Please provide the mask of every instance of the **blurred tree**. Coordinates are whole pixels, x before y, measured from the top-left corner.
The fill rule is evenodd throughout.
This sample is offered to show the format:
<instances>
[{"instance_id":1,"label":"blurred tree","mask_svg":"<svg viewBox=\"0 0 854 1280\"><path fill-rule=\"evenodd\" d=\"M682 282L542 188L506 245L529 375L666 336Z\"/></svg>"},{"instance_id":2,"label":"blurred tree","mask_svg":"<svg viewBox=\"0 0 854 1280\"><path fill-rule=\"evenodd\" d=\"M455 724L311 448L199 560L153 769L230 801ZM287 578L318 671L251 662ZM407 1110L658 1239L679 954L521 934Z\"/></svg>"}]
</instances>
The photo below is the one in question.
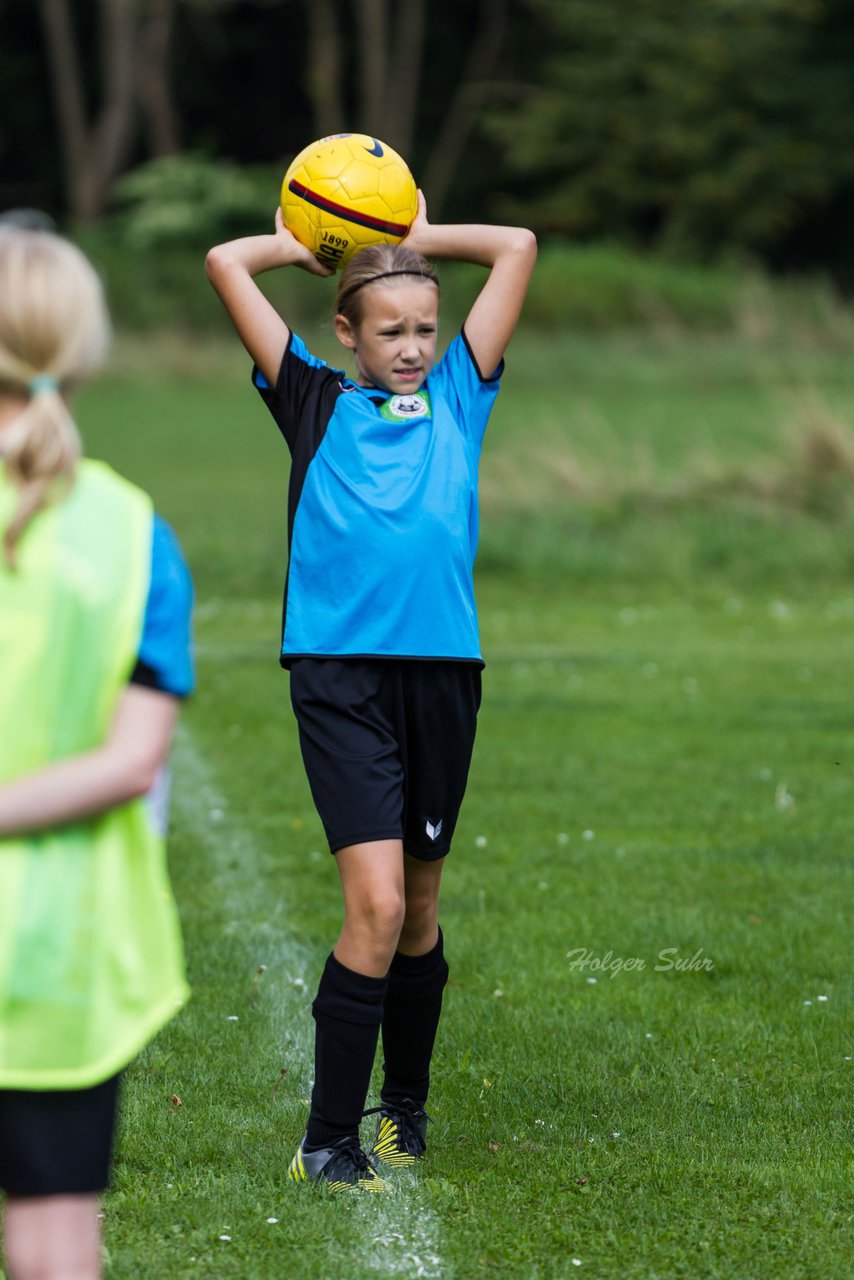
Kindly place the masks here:
<instances>
[{"instance_id":1,"label":"blurred tree","mask_svg":"<svg viewBox=\"0 0 854 1280\"><path fill-rule=\"evenodd\" d=\"M147 20L143 26L139 77L140 101L146 125L150 152L155 158L173 154L179 150L180 133L174 97L171 70L171 59L174 34L175 0L147 0Z\"/></svg>"},{"instance_id":2,"label":"blurred tree","mask_svg":"<svg viewBox=\"0 0 854 1280\"><path fill-rule=\"evenodd\" d=\"M342 57L342 34L347 35L346 7L333 0L305 0L308 23L308 83L317 137L352 127L382 138L408 159L415 155L417 125L422 124L421 137L431 142L421 148L424 186L429 193L433 216L443 207L496 70L507 27L508 0L479 0L464 13L467 52L457 72L449 75L447 50L460 48L458 17L453 22L434 9L426 25L424 0L393 4L386 0L352 0L352 45L357 56L352 67L354 111L348 118L345 105L347 61ZM422 89L425 84L442 109L437 127L430 132L423 128ZM444 56L440 62L435 55L444 43Z\"/></svg>"},{"instance_id":3,"label":"blurred tree","mask_svg":"<svg viewBox=\"0 0 854 1280\"><path fill-rule=\"evenodd\" d=\"M313 134L317 137L323 137L346 130L346 116L342 94L342 61L341 38L335 10L335 0L304 0L308 23L307 89L312 105L314 125Z\"/></svg>"},{"instance_id":4,"label":"blurred tree","mask_svg":"<svg viewBox=\"0 0 854 1280\"><path fill-rule=\"evenodd\" d=\"M434 145L425 166L424 188L430 193L431 216L435 216L443 209L452 183L477 122L479 113L488 101L504 43L508 21L508 0L481 0L475 33L462 73L457 81Z\"/></svg>"},{"instance_id":5,"label":"blurred tree","mask_svg":"<svg viewBox=\"0 0 854 1280\"><path fill-rule=\"evenodd\" d=\"M134 104L135 0L102 0L100 73L103 89L100 104L90 121L86 104L86 91L72 12L68 0L38 0L47 47L59 134L62 143L66 191L71 212L82 220L91 220L102 212L113 180L125 159L131 139Z\"/></svg>"},{"instance_id":6,"label":"blurred tree","mask_svg":"<svg viewBox=\"0 0 854 1280\"><path fill-rule=\"evenodd\" d=\"M142 113L148 124L151 154L164 155L177 150L177 128L168 67L174 0L100 0L97 75L100 91L95 109L89 109L91 75L87 76L87 58L81 58L74 6L67 0L39 0L63 161L67 199L73 216L82 221L92 220L103 214L116 178L131 153L138 116Z\"/></svg>"},{"instance_id":7,"label":"blurred tree","mask_svg":"<svg viewBox=\"0 0 854 1280\"><path fill-rule=\"evenodd\" d=\"M525 0L533 24L534 60L526 65L531 75L500 108L488 113L488 131L500 144L515 180L510 189L541 229L577 236L625 236L708 252L733 244L767 257L781 252L800 226L840 198L851 199L854 176L854 7L846 0L636 0L628 12L623 0Z\"/></svg>"},{"instance_id":8,"label":"blurred tree","mask_svg":"<svg viewBox=\"0 0 854 1280\"><path fill-rule=\"evenodd\" d=\"M151 159L187 151L188 158L268 167L271 175L311 138L356 127L384 138L404 153L429 197L432 217L519 218L553 234L670 246L710 255L728 246L741 247L777 266L825 264L854 278L854 6L851 0L553 0L454 0L454 4L382 0L36 0L0 0L0 205L35 204L90 220L111 207L117 176ZM150 204L168 190L170 219L179 198L169 185L182 169L160 168L144 199Z\"/></svg>"}]
</instances>

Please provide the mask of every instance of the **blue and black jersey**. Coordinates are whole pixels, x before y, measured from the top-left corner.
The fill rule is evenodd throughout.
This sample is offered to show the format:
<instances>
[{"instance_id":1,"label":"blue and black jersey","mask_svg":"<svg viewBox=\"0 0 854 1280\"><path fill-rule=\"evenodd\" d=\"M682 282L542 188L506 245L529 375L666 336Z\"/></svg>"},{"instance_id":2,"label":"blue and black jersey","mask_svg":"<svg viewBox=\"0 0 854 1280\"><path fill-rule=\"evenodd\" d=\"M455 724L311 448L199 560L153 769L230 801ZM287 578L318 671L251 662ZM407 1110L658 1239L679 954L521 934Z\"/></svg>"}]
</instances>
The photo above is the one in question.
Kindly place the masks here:
<instances>
[{"instance_id":1,"label":"blue and black jersey","mask_svg":"<svg viewBox=\"0 0 854 1280\"><path fill-rule=\"evenodd\" d=\"M463 333L454 339L417 393L402 395L360 386L310 353L300 338L291 333L275 387L270 386L256 367L252 378L288 444L292 456L288 524L289 567L285 586L281 663L287 667L296 656L438 658L482 663L472 577L478 538L477 474L482 441L504 363L491 377L483 378Z\"/></svg>"}]
</instances>

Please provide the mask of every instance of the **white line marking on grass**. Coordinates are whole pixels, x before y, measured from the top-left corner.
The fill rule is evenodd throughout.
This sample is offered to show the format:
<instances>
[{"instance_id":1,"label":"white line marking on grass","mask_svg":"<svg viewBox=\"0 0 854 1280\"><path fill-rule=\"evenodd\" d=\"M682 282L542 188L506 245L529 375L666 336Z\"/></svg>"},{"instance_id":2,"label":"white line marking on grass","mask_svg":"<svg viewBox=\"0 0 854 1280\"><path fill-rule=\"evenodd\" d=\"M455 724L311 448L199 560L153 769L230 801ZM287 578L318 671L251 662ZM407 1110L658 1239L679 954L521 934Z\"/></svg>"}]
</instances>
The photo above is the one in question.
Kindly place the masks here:
<instances>
[{"instance_id":1,"label":"white line marking on grass","mask_svg":"<svg viewBox=\"0 0 854 1280\"><path fill-rule=\"evenodd\" d=\"M298 1012L287 1001L270 1016L271 1027L276 1043L296 1069L289 1082L305 1098L310 1091L313 1056L312 1025L305 994L317 979L318 959L314 953L297 943L286 929L272 920L281 905L271 899L255 869L264 859L262 847L250 828L233 818L230 804L219 786L213 770L199 748L185 721L178 726L173 756L178 781L172 802L184 828L188 828L204 848L206 880L216 883L229 935L238 939L247 958L247 973L255 968L261 944L267 967L274 967L282 973L290 990L301 998ZM238 918L227 918L232 903L238 904Z\"/></svg>"},{"instance_id":2,"label":"white line marking on grass","mask_svg":"<svg viewBox=\"0 0 854 1280\"><path fill-rule=\"evenodd\" d=\"M424 1194L414 1181L411 1187L372 1198L371 1211L373 1230L365 1234L358 1260L357 1274L369 1274L368 1267L378 1275L397 1275L428 1280L445 1280L452 1275L438 1254L439 1225L437 1217L424 1203Z\"/></svg>"},{"instance_id":3,"label":"white line marking on grass","mask_svg":"<svg viewBox=\"0 0 854 1280\"><path fill-rule=\"evenodd\" d=\"M229 801L187 724L180 723L173 752L177 779L172 801L183 826L190 830L205 851L208 879L215 881L222 902L241 902L243 913L263 916L265 922L232 920L246 953L248 968L256 962L259 932L263 935L265 956L285 973L289 987L305 1001L299 1011L283 1006L271 1020L273 1036L303 1072L298 1081L290 1074L290 1088L298 1088L306 1098L310 1092L313 1057L313 1027L304 993L315 984L318 957L294 940L254 868L266 861L263 846L249 827L232 817ZM390 1190L380 1195L354 1194L348 1199L362 1228L353 1242L354 1271L361 1276L402 1276L416 1280L453 1280L454 1271L440 1257L441 1225L415 1172L394 1170L387 1178ZM284 1188L297 1195L299 1188ZM277 914L275 925L269 917Z\"/></svg>"}]
</instances>

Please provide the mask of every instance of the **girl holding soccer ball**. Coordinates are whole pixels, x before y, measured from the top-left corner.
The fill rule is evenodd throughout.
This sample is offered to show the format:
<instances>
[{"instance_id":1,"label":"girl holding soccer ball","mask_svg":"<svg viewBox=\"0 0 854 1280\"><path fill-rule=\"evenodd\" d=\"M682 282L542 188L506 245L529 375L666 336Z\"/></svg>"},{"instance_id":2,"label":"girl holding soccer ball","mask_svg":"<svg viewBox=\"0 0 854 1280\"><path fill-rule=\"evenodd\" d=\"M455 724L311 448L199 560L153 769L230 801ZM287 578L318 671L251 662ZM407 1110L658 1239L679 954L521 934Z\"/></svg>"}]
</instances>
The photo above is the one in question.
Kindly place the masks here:
<instances>
[{"instance_id":1,"label":"girl holding soccer ball","mask_svg":"<svg viewBox=\"0 0 854 1280\"><path fill-rule=\"evenodd\" d=\"M358 251L340 275L334 331L356 366L352 379L314 356L258 289L253 277L274 267L297 266L318 275L331 274L285 227L278 212L274 232L219 245L208 253L206 269L255 365L252 378L287 443L292 457L289 499L289 560L280 663L290 671L291 696L311 791L338 867L343 897L343 927L325 966L312 1008L316 1026L315 1076L307 1132L288 1170L294 1181L321 1180L336 1188L383 1189L377 1165L411 1164L425 1153L430 1062L448 973L438 915L440 881L466 786L481 695L481 656L472 574L478 533L477 472L482 441L536 256L535 236L526 229L484 225L432 225L420 192L418 214L403 242ZM437 361L439 283L428 257L476 263L490 272L460 332ZM363 1151L358 1135L381 1026L384 1072L376 1133L370 1152Z\"/></svg>"}]
</instances>

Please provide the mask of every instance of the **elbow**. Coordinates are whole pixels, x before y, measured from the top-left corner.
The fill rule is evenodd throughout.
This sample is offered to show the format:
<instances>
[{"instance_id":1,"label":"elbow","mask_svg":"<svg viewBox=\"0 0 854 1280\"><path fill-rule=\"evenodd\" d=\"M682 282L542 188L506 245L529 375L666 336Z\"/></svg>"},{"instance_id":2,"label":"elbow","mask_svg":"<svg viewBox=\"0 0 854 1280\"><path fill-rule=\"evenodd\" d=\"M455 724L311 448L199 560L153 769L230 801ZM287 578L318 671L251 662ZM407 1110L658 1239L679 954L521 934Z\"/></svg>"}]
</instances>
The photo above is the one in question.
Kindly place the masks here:
<instances>
[{"instance_id":1,"label":"elbow","mask_svg":"<svg viewBox=\"0 0 854 1280\"><path fill-rule=\"evenodd\" d=\"M222 279L233 260L227 244L211 247L205 258L205 271L208 279L214 286Z\"/></svg>"},{"instance_id":2,"label":"elbow","mask_svg":"<svg viewBox=\"0 0 854 1280\"><path fill-rule=\"evenodd\" d=\"M148 794L155 786L161 767L160 761L144 760L138 763L129 778L131 789L129 799L135 799Z\"/></svg>"},{"instance_id":3,"label":"elbow","mask_svg":"<svg viewBox=\"0 0 854 1280\"><path fill-rule=\"evenodd\" d=\"M113 791L115 796L114 804L125 804L148 794L154 787L163 763L159 756L140 752L131 754L118 761L115 771Z\"/></svg>"},{"instance_id":4,"label":"elbow","mask_svg":"<svg viewBox=\"0 0 854 1280\"><path fill-rule=\"evenodd\" d=\"M222 246L215 246L208 251L205 260L205 271L208 279L212 282L215 280L222 268Z\"/></svg>"},{"instance_id":5,"label":"elbow","mask_svg":"<svg viewBox=\"0 0 854 1280\"><path fill-rule=\"evenodd\" d=\"M519 252L528 260L533 264L536 259L538 250L537 239L535 233L529 229L525 228L517 228L517 247Z\"/></svg>"}]
</instances>

